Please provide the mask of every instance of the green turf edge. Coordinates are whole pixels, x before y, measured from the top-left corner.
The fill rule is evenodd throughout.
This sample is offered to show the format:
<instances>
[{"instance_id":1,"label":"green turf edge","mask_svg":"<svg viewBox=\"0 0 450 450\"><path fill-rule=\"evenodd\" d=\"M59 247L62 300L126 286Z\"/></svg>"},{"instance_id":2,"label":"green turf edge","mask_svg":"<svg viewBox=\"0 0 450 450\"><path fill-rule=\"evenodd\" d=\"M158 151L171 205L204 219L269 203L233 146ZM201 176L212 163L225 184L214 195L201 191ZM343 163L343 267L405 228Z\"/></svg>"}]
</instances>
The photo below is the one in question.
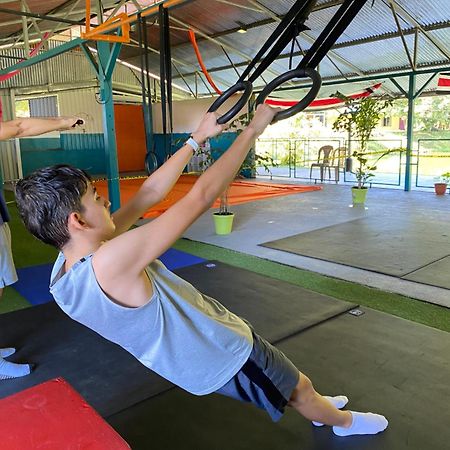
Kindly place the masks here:
<instances>
[{"instance_id":1,"label":"green turf edge","mask_svg":"<svg viewBox=\"0 0 450 450\"><path fill-rule=\"evenodd\" d=\"M0 314L1 314L21 309L27 308L33 306L29 302L12 287L8 286L8 287L4 288L3 296L0 300Z\"/></svg>"},{"instance_id":2,"label":"green turf edge","mask_svg":"<svg viewBox=\"0 0 450 450\"><path fill-rule=\"evenodd\" d=\"M355 283L342 280L285 265L209 244L202 243L183 238L175 242L174 248L210 260L217 260L238 267L243 268L277 279L289 282L307 289L361 305L412 321L417 322L444 331L450 332L450 309L397 294L384 291Z\"/></svg>"},{"instance_id":3,"label":"green turf edge","mask_svg":"<svg viewBox=\"0 0 450 450\"><path fill-rule=\"evenodd\" d=\"M56 249L39 241L30 234L25 228L20 218L14 198L14 194L10 191L5 191L5 197L11 218L9 225L11 230L12 244L12 251L16 268L20 268L49 263L55 261L58 253Z\"/></svg>"}]
</instances>

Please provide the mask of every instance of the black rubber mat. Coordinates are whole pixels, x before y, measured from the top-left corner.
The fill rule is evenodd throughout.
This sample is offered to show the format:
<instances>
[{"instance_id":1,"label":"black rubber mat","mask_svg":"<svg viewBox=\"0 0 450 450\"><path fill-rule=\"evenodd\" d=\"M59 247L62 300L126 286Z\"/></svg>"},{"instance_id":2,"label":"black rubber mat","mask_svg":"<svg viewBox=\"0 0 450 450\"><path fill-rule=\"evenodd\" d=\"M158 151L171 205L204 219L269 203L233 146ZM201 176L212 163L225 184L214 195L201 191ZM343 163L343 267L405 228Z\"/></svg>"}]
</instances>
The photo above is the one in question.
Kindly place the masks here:
<instances>
[{"instance_id":1,"label":"black rubber mat","mask_svg":"<svg viewBox=\"0 0 450 450\"><path fill-rule=\"evenodd\" d=\"M215 261L210 261L178 270L176 273L210 296L218 300L229 309L250 322L258 334L273 343L345 312L353 308L357 305L307 290L298 286L239 268Z\"/></svg>"},{"instance_id":2,"label":"black rubber mat","mask_svg":"<svg viewBox=\"0 0 450 450\"><path fill-rule=\"evenodd\" d=\"M398 215L394 221L384 216L377 217L372 216L343 223L261 244L266 247L355 267L399 277L403 277L450 254L450 242L448 229L442 227L442 223L437 221L430 221L428 217L419 215L415 217ZM431 276L429 284L433 284Z\"/></svg>"},{"instance_id":3,"label":"black rubber mat","mask_svg":"<svg viewBox=\"0 0 450 450\"><path fill-rule=\"evenodd\" d=\"M447 402L450 397L450 334L368 309L362 317L355 317L345 314L283 341L278 347L285 352L298 367L310 376L319 392L326 394L345 394L350 398L349 409L378 412L386 415L390 422L389 428L383 433L373 436L337 437L329 427L316 428L289 408L279 423L272 423L266 413L253 407L219 395L196 397L175 388L107 419L112 426L127 440L134 450L146 450L152 448L168 448L188 450L245 450L249 449L270 450L444 450L450 441L450 409Z\"/></svg>"},{"instance_id":4,"label":"black rubber mat","mask_svg":"<svg viewBox=\"0 0 450 450\"><path fill-rule=\"evenodd\" d=\"M60 376L66 379L79 394L102 415L111 414L172 387L173 385L146 368L127 352L101 337L94 332L67 317L53 301L46 304L0 315L0 347L14 346L21 350L8 360L15 361L33 362L37 364L37 368L31 375L13 380L4 380L0 382L0 398Z\"/></svg>"},{"instance_id":5,"label":"black rubber mat","mask_svg":"<svg viewBox=\"0 0 450 450\"><path fill-rule=\"evenodd\" d=\"M10 360L33 362L38 365L34 373L29 376L13 380L5 380L0 383L0 398L55 377L62 376L102 415L109 415L171 388L172 385L144 367L123 349L105 340L92 331L70 319L55 304L51 303L0 315L0 346L14 346L22 350ZM223 302L228 308L249 320L258 332L272 341L276 341L349 310L355 305L308 291L288 283L268 278L246 270L211 261L175 271L207 294Z\"/></svg>"}]
</instances>

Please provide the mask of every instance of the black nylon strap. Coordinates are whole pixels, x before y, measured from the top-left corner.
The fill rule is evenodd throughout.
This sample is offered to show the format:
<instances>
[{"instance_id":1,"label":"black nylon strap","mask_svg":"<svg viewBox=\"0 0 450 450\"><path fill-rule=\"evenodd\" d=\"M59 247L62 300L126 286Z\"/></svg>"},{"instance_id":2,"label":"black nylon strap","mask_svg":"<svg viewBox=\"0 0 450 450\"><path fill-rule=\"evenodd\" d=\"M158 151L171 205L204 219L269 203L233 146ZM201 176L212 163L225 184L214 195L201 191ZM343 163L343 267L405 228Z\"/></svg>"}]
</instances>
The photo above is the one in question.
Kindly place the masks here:
<instances>
[{"instance_id":1,"label":"black nylon strap","mask_svg":"<svg viewBox=\"0 0 450 450\"><path fill-rule=\"evenodd\" d=\"M308 51L297 67L298 68L317 67L320 62L345 30L364 5L367 0L346 0L340 7L322 32Z\"/></svg>"},{"instance_id":2,"label":"black nylon strap","mask_svg":"<svg viewBox=\"0 0 450 450\"><path fill-rule=\"evenodd\" d=\"M138 42L140 50L141 75L140 79L141 83L142 99L144 119L144 126L148 125L147 124L145 118L149 106L148 102L149 98L148 99L149 86L147 80L146 75L143 71L149 69L145 62L149 60L146 58L147 48L145 42L146 30L144 18L138 15ZM148 152L151 147L150 142L148 142L148 134L147 129L145 134L146 142L146 151Z\"/></svg>"},{"instance_id":3,"label":"black nylon strap","mask_svg":"<svg viewBox=\"0 0 450 450\"><path fill-rule=\"evenodd\" d=\"M145 60L145 69L146 73L145 74L146 84L147 100L147 104L148 108L151 108L151 84L149 68L148 49L147 26L147 20L145 16L143 18L143 29L144 33L143 35L144 39L144 43L145 53L144 52Z\"/></svg>"},{"instance_id":4,"label":"black nylon strap","mask_svg":"<svg viewBox=\"0 0 450 450\"><path fill-rule=\"evenodd\" d=\"M161 4L159 7L159 13L158 20L159 26L160 48L160 90L161 98L162 120L163 133L165 137L167 133L167 129L166 92L166 83L167 79L166 76L165 57L164 57L166 49L165 48L166 46L164 32L164 8Z\"/></svg>"},{"instance_id":5,"label":"black nylon strap","mask_svg":"<svg viewBox=\"0 0 450 450\"><path fill-rule=\"evenodd\" d=\"M302 31L302 27L306 29L303 25L312 9L316 5L316 0L297 0L288 12L280 22L274 31L261 48L250 63L239 79L239 81L243 81L249 74L270 47L272 47L268 54L263 59L254 73L249 76L248 80L252 82L260 76L282 51L291 40L295 37L294 32Z\"/></svg>"},{"instance_id":6,"label":"black nylon strap","mask_svg":"<svg viewBox=\"0 0 450 450\"><path fill-rule=\"evenodd\" d=\"M168 8L164 8L164 38L166 46L165 58L166 76L167 82L166 86L167 92L168 114L168 118L169 130L172 135L173 129L173 116L172 93L172 75L171 52L170 38L169 15Z\"/></svg>"}]
</instances>

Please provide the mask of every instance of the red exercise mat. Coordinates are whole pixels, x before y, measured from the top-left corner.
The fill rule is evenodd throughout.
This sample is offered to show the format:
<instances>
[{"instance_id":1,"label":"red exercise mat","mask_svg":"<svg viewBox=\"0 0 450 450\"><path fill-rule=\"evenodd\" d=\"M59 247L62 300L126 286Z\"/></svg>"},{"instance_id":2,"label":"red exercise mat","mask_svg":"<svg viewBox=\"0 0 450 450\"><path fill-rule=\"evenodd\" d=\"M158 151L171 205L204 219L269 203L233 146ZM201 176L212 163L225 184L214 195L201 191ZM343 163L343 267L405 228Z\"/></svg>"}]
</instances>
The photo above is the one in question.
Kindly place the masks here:
<instances>
[{"instance_id":1,"label":"red exercise mat","mask_svg":"<svg viewBox=\"0 0 450 450\"><path fill-rule=\"evenodd\" d=\"M130 450L130 447L74 389L63 378L56 378L0 400L0 449L5 450L29 450L41 448L47 450ZM1 381L4 383L13 381Z\"/></svg>"},{"instance_id":2,"label":"red exercise mat","mask_svg":"<svg viewBox=\"0 0 450 450\"><path fill-rule=\"evenodd\" d=\"M286 195L318 190L323 189L319 186L313 185L303 185L281 184L241 180L234 180L230 186L228 194L228 201L230 205L245 203L251 201ZM163 201L149 209L143 216L145 218L151 218L159 216L186 194L192 187L199 176L186 174L181 176L174 187ZM129 178L120 180L120 189L121 205L125 204L137 191L145 180L145 178ZM108 199L108 192L107 181L103 180L94 182L98 193ZM219 206L219 200L212 206L216 208Z\"/></svg>"}]
</instances>

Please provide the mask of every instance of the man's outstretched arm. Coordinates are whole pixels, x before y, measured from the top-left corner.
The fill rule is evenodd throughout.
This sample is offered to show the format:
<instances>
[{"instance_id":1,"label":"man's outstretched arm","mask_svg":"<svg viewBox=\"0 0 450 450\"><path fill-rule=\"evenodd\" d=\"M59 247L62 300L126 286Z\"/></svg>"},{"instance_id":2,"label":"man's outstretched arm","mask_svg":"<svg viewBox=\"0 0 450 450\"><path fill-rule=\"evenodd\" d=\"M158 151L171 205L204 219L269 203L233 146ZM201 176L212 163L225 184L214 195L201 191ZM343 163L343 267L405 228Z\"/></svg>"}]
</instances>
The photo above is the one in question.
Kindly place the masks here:
<instances>
[{"instance_id":1,"label":"man's outstretched arm","mask_svg":"<svg viewBox=\"0 0 450 450\"><path fill-rule=\"evenodd\" d=\"M149 208L155 204L163 200L171 190L177 181L186 165L187 165L193 154L193 149L189 144L185 143L179 150L164 163L161 167L148 177L134 197L113 214L116 231L115 236L117 236L131 227L144 213ZM192 133L193 138L198 144L202 144L208 137L215 136L225 128L225 126L216 124L216 114L207 114L203 119L196 131Z\"/></svg>"},{"instance_id":2,"label":"man's outstretched arm","mask_svg":"<svg viewBox=\"0 0 450 450\"><path fill-rule=\"evenodd\" d=\"M14 138L33 136L53 131L58 131L67 130L83 123L82 119L75 116L69 116L65 117L43 118L20 118L9 121L1 122L0 125L0 140L4 140Z\"/></svg>"}]
</instances>

